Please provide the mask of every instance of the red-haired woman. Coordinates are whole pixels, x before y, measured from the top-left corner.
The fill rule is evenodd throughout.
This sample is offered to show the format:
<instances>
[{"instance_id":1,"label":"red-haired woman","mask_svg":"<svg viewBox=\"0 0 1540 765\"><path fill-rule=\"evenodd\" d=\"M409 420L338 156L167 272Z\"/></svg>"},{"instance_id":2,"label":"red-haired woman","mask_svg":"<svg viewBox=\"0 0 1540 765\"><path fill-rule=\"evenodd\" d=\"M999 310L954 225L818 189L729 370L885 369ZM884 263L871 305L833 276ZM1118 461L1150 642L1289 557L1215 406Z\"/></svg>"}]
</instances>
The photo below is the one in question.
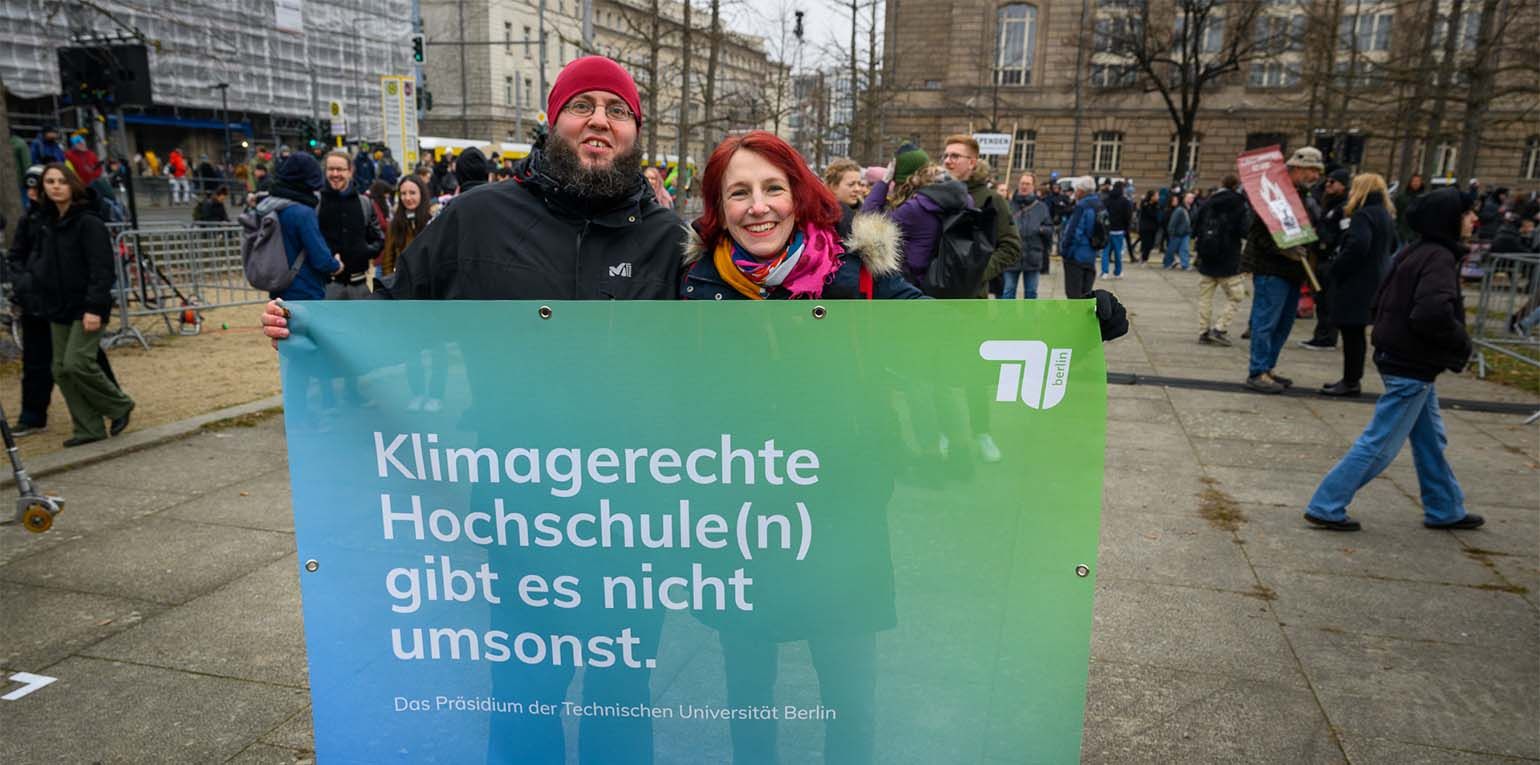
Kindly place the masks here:
<instances>
[{"instance_id":1,"label":"red-haired woman","mask_svg":"<svg viewBox=\"0 0 1540 765\"><path fill-rule=\"evenodd\" d=\"M693 225L693 235L686 247L686 270L680 294L683 299L913 299L924 295L903 278L897 227L881 215L855 215L846 230L840 230L842 209L830 191L787 142L763 130L728 137L713 151L702 177L704 213Z\"/></svg>"}]
</instances>

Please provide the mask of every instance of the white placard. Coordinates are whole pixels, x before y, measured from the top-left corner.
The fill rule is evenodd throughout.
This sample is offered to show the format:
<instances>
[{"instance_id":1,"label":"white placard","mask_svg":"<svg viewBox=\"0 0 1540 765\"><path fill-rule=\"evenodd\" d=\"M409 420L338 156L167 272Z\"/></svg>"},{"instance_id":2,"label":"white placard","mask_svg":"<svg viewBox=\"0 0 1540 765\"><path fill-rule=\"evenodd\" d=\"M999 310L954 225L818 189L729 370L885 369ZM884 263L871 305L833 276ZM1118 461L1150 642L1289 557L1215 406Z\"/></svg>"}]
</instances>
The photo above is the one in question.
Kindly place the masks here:
<instances>
[{"instance_id":1,"label":"white placard","mask_svg":"<svg viewBox=\"0 0 1540 765\"><path fill-rule=\"evenodd\" d=\"M974 133L973 137L980 146L980 156L1003 156L1008 154L1011 146L1011 135L1003 133Z\"/></svg>"}]
</instances>

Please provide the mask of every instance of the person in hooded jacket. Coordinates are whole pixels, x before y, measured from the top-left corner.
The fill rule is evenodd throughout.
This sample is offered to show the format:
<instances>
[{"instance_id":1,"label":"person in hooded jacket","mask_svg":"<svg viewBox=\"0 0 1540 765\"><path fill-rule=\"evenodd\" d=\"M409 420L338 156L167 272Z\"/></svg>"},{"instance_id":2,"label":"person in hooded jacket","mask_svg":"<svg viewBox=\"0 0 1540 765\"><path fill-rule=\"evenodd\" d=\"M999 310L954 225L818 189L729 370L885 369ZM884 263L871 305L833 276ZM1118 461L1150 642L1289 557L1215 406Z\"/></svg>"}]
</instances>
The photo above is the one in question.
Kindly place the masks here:
<instances>
[{"instance_id":1,"label":"person in hooded jacket","mask_svg":"<svg viewBox=\"0 0 1540 765\"><path fill-rule=\"evenodd\" d=\"M1320 391L1323 395L1341 397L1359 397L1366 353L1365 330L1372 317L1371 306L1383 276L1388 270L1395 242L1395 224L1384 177L1373 173L1364 173L1352 178L1350 191L1342 210L1348 224L1346 231L1339 237L1337 255L1329 263L1329 282L1331 286L1332 322L1342 338L1343 374L1339 381L1324 386Z\"/></svg>"},{"instance_id":2,"label":"person in hooded jacket","mask_svg":"<svg viewBox=\"0 0 1540 765\"><path fill-rule=\"evenodd\" d=\"M1390 465L1409 438L1424 511L1423 526L1435 529L1474 529L1484 524L1483 517L1466 511L1462 491L1444 454L1447 441L1434 382L1443 371L1461 371L1474 350L1465 326L1458 268L1478 217L1459 190L1448 188L1424 194L1405 215L1418 240L1395 256L1389 274L1380 285L1374 303L1373 329L1374 361L1386 385L1369 424L1342 459L1322 478L1303 515L1310 524L1334 531L1358 531L1362 525L1346 513L1357 491Z\"/></svg>"},{"instance_id":3,"label":"person in hooded jacket","mask_svg":"<svg viewBox=\"0 0 1540 765\"><path fill-rule=\"evenodd\" d=\"M73 135L70 140L70 148L65 152L66 160L76 172L82 183L89 187L102 173L103 163L95 152L89 148L85 135Z\"/></svg>"},{"instance_id":4,"label":"person in hooded jacket","mask_svg":"<svg viewBox=\"0 0 1540 765\"><path fill-rule=\"evenodd\" d=\"M939 165L927 163L915 168L902 180L889 198L889 186L897 177L897 160L890 165L891 177L874 183L861 208L862 213L875 213L883 210L885 200L889 205L887 215L899 227L902 259L908 281L917 286L923 284L930 263L935 258L944 220L959 211L973 208L972 200L965 186L959 181L951 179Z\"/></svg>"},{"instance_id":5,"label":"person in hooded jacket","mask_svg":"<svg viewBox=\"0 0 1540 765\"><path fill-rule=\"evenodd\" d=\"M25 177L27 206L8 243L7 264L12 280L11 304L20 330L22 359L21 382L21 407L12 430L13 436L21 437L46 430L54 382L52 367L52 328L45 308L36 292L31 271L40 252L38 246L46 210L51 206L42 195L41 182L44 167L35 165L26 169ZM98 347L97 363L114 386L118 383L105 351ZM101 209L90 201L94 191L87 187L87 209Z\"/></svg>"},{"instance_id":6,"label":"person in hooded jacket","mask_svg":"<svg viewBox=\"0 0 1540 765\"><path fill-rule=\"evenodd\" d=\"M110 234L91 203L87 189L65 164L53 163L45 167L41 180L43 192L42 217L37 229L36 256L29 264L29 287L36 296L40 308L51 324L52 356L51 372L71 412L73 433L63 446L74 447L118 435L127 427L135 403L107 375L97 360L101 335L110 317L115 276Z\"/></svg>"},{"instance_id":7,"label":"person in hooded jacket","mask_svg":"<svg viewBox=\"0 0 1540 765\"><path fill-rule=\"evenodd\" d=\"M323 186L323 170L314 157L305 151L292 154L280 164L268 196L257 205L258 215L277 214L288 261L291 265L301 258L304 263L288 288L271 296L285 300L320 300L326 298L326 285L332 276L343 273L345 266L340 258L335 257L320 228L316 211L318 203L317 194Z\"/></svg>"}]
</instances>

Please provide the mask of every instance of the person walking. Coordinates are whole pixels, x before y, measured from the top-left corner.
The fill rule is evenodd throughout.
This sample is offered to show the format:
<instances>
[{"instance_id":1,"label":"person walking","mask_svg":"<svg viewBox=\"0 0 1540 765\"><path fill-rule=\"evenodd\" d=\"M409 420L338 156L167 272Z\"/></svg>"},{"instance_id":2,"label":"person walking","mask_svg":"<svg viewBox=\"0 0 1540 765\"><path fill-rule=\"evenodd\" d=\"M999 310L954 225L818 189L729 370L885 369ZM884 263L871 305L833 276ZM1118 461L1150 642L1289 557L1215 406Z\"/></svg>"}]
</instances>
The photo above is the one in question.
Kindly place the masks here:
<instances>
[{"instance_id":1,"label":"person walking","mask_svg":"<svg viewBox=\"0 0 1540 765\"><path fill-rule=\"evenodd\" d=\"M1036 299L1038 295L1037 287L1042 268L1050 250L1054 231L1048 204L1036 195L1036 183L1034 174L1028 173L1020 177L1017 190L1011 199L1013 218L1022 242L1022 257L1016 267L1005 272L1001 299L1015 299L1018 279L1024 299Z\"/></svg>"},{"instance_id":2,"label":"person walking","mask_svg":"<svg viewBox=\"0 0 1540 765\"><path fill-rule=\"evenodd\" d=\"M1363 375L1366 351L1365 329L1372 317L1371 305L1384 275L1388 271L1395 240L1395 224L1384 177L1374 173L1365 173L1352 178L1350 191L1343 210L1348 226L1341 238L1338 253L1330 264L1331 303L1334 323L1342 338L1343 372L1341 379L1322 387L1320 394L1337 397L1357 397L1361 394L1360 382Z\"/></svg>"},{"instance_id":3,"label":"person walking","mask_svg":"<svg viewBox=\"0 0 1540 765\"><path fill-rule=\"evenodd\" d=\"M1092 244L1092 234L1103 209L1093 178L1079 177L1074 180L1074 207L1065 221L1060 239L1060 251L1063 262L1065 285L1065 297L1071 299L1082 299L1091 295L1096 275L1096 262L1099 252Z\"/></svg>"},{"instance_id":4,"label":"person walking","mask_svg":"<svg viewBox=\"0 0 1540 765\"><path fill-rule=\"evenodd\" d=\"M1161 211L1156 191L1151 189L1144 195L1137 208L1139 243L1139 254L1138 263L1147 264L1149 260L1151 251L1156 245L1161 229Z\"/></svg>"},{"instance_id":5,"label":"person walking","mask_svg":"<svg viewBox=\"0 0 1540 765\"><path fill-rule=\"evenodd\" d=\"M63 163L51 163L42 172L43 216L38 231L37 256L30 265L29 276L40 307L51 324L52 355L51 372L71 413L73 434L63 446L75 447L118 435L127 428L135 403L107 375L98 362L101 335L110 317L115 276L110 233L92 206L85 187L74 173Z\"/></svg>"},{"instance_id":6,"label":"person walking","mask_svg":"<svg viewBox=\"0 0 1540 765\"><path fill-rule=\"evenodd\" d=\"M1200 326L1199 344L1233 346L1228 336L1228 328L1245 294L1245 282L1240 273L1241 246L1246 233L1248 211L1245 200L1239 192L1240 184L1237 175L1229 174L1223 178L1221 186L1201 209L1196 219L1198 261L1197 266L1200 276L1198 299L1198 315ZM1212 303L1216 289L1222 289L1226 299L1217 322L1212 319Z\"/></svg>"},{"instance_id":7,"label":"person walking","mask_svg":"<svg viewBox=\"0 0 1540 765\"><path fill-rule=\"evenodd\" d=\"M189 168L185 158L179 148L173 148L169 154L163 170L169 179L171 194L171 205L190 203L189 174Z\"/></svg>"},{"instance_id":8,"label":"person walking","mask_svg":"<svg viewBox=\"0 0 1540 765\"><path fill-rule=\"evenodd\" d=\"M1170 207L1165 224L1166 246L1162 266L1167 269L1177 268L1178 264L1181 270L1190 270L1188 244L1193 231L1188 210L1188 199L1179 193L1173 193L1170 198Z\"/></svg>"},{"instance_id":9,"label":"person walking","mask_svg":"<svg viewBox=\"0 0 1540 765\"><path fill-rule=\"evenodd\" d=\"M1277 374L1275 368L1295 319L1301 284L1305 277L1303 261L1309 254L1305 247L1279 248L1260 213L1252 214L1241 269L1253 274L1253 299L1250 317L1250 354L1246 387L1260 393L1277 394L1292 385L1292 380ZM1294 152L1286 164L1289 176L1313 226L1319 226L1320 215L1309 193L1309 187L1319 179L1324 167L1320 151L1312 147L1302 147ZM1254 199L1249 201L1254 206L1265 203Z\"/></svg>"},{"instance_id":10,"label":"person walking","mask_svg":"<svg viewBox=\"0 0 1540 765\"><path fill-rule=\"evenodd\" d=\"M1109 230L1108 242L1101 254L1100 274L1103 279L1109 278L1118 279L1122 278L1123 262L1128 232L1132 222L1134 210L1133 204L1125 195L1125 182L1118 181L1113 184L1104 201L1104 205L1107 214ZM1112 269L1109 274L1109 259L1112 263Z\"/></svg>"},{"instance_id":11,"label":"person walking","mask_svg":"<svg viewBox=\"0 0 1540 765\"><path fill-rule=\"evenodd\" d=\"M1425 528L1466 530L1483 526L1484 518L1465 509L1464 496L1444 453L1447 442L1435 385L1436 377L1446 370L1458 372L1468 363L1473 347L1465 326L1458 270L1466 246L1478 219L1459 190L1448 187L1422 196L1404 216L1419 240L1396 256L1386 279L1378 288L1373 319L1374 361L1386 386L1368 426L1317 487L1304 513L1305 521L1324 529L1348 532L1361 530L1361 523L1346 513L1357 491L1388 467L1409 438L1419 485ZM1388 216L1372 215L1376 222L1363 225L1379 228Z\"/></svg>"}]
</instances>

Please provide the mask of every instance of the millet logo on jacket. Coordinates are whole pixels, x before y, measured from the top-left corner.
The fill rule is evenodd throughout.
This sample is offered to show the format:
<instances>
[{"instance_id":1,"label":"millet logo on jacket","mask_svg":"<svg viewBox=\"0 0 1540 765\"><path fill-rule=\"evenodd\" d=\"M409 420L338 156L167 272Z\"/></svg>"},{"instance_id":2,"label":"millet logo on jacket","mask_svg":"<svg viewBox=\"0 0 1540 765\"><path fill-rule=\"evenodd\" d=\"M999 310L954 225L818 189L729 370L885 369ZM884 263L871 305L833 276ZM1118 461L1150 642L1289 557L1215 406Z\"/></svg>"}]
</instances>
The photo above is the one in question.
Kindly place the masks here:
<instances>
[{"instance_id":1,"label":"millet logo on jacket","mask_svg":"<svg viewBox=\"0 0 1540 765\"><path fill-rule=\"evenodd\" d=\"M987 361L1001 362L996 393L996 402L1007 402L1019 400L1034 409L1049 409L1061 402L1066 393L1072 350L1064 348L1050 350L1044 342L1035 340L1019 341L992 340L983 342L979 349L980 356Z\"/></svg>"},{"instance_id":2,"label":"millet logo on jacket","mask_svg":"<svg viewBox=\"0 0 1540 765\"><path fill-rule=\"evenodd\" d=\"M632 264L629 262L624 262L617 265L609 267L609 275L627 278L632 277Z\"/></svg>"}]
</instances>

